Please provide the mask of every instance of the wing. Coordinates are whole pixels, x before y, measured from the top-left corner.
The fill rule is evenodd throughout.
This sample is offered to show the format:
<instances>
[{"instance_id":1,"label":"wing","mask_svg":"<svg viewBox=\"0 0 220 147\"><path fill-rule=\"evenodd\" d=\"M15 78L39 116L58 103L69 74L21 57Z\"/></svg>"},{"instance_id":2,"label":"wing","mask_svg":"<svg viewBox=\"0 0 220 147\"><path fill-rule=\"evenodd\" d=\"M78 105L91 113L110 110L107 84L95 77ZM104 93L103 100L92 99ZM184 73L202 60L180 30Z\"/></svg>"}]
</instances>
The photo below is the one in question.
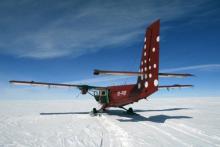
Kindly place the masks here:
<instances>
[{"instance_id":1,"label":"wing","mask_svg":"<svg viewBox=\"0 0 220 147\"><path fill-rule=\"evenodd\" d=\"M130 76L140 76L145 74L141 72L136 72L120 71L113 71L97 70L98 69L94 70L94 75L116 75L123 76L121 75ZM181 73L158 73L159 77L168 77L183 78L193 76L195 75L185 73L179 74Z\"/></svg>"},{"instance_id":2,"label":"wing","mask_svg":"<svg viewBox=\"0 0 220 147\"><path fill-rule=\"evenodd\" d=\"M24 85L39 86L45 86L51 88L77 88L81 90L82 94L86 94L88 91L89 90L95 89L99 90L107 88L105 87L99 87L95 86L83 85L72 84L56 83L51 83L43 82L27 81L20 81L12 80L10 81L9 82L9 83L17 85Z\"/></svg>"},{"instance_id":3,"label":"wing","mask_svg":"<svg viewBox=\"0 0 220 147\"><path fill-rule=\"evenodd\" d=\"M41 82L29 81L20 81L12 80L8 82L12 83L10 84L21 85L27 85L36 86L40 86L55 87L60 87L64 88L77 87L81 85L68 84L54 83Z\"/></svg>"}]
</instances>

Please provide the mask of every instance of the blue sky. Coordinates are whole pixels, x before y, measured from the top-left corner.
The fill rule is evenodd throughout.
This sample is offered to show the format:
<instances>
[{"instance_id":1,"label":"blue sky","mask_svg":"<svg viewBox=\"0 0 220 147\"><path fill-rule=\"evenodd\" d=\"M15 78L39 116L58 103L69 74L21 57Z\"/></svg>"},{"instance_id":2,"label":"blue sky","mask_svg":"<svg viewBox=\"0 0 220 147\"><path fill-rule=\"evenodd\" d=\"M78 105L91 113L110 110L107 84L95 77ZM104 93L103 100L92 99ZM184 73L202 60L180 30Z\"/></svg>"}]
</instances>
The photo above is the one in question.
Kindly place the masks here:
<instances>
[{"instance_id":1,"label":"blue sky","mask_svg":"<svg viewBox=\"0 0 220 147\"><path fill-rule=\"evenodd\" d=\"M194 84L196 87L189 89L179 89L170 91L162 90L151 97L216 97L220 96L220 57L220 44L219 40L220 36L220 2L208 0L193 0L189 1L171 0L141 0L133 1L129 0L125 1L119 0L100 1L96 0L91 1L71 0L62 1L54 0L22 0L18 1L14 0L1 0L0 3L0 75L0 99L67 99L76 98L80 91L72 89L53 89L30 87L17 87L8 84L8 80L29 80L51 82L61 82L97 85L111 85L135 82L137 78L117 77L108 76L106 77L97 77L92 75L94 69L99 69L137 71L139 66L144 37L145 29L150 23L157 19L161 19L160 66L160 70L165 72L194 73L196 77L185 79L160 79L160 85L171 84Z\"/></svg>"}]
</instances>

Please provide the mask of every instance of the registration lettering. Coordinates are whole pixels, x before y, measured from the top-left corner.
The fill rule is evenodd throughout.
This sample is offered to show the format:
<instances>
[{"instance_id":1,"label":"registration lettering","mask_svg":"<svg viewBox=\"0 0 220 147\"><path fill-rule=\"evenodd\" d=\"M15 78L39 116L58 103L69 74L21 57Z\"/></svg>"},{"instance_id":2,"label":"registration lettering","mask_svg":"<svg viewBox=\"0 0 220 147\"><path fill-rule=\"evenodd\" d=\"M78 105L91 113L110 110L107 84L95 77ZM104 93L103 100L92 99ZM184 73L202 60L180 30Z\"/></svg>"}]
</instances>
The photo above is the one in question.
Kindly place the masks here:
<instances>
[{"instance_id":1,"label":"registration lettering","mask_svg":"<svg viewBox=\"0 0 220 147\"><path fill-rule=\"evenodd\" d=\"M127 92L128 91L118 91L117 94L117 96L126 96Z\"/></svg>"}]
</instances>

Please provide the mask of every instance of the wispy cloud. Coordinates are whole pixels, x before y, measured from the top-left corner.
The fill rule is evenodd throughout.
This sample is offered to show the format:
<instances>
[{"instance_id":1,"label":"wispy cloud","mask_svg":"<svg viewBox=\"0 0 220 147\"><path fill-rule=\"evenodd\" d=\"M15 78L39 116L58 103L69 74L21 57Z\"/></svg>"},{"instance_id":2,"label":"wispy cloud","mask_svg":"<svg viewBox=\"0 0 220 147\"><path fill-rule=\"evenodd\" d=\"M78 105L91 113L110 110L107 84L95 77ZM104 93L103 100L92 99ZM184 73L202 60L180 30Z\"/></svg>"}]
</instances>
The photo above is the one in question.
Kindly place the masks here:
<instances>
[{"instance_id":1,"label":"wispy cloud","mask_svg":"<svg viewBox=\"0 0 220 147\"><path fill-rule=\"evenodd\" d=\"M195 70L210 71L216 70L220 70L220 64L205 64L201 65L197 65L189 66L181 67L166 69L161 70L161 72L173 72L184 71Z\"/></svg>"},{"instance_id":2,"label":"wispy cloud","mask_svg":"<svg viewBox=\"0 0 220 147\"><path fill-rule=\"evenodd\" d=\"M15 2L4 0L0 1L0 14L1 18L0 23L1 30L0 39L0 53L14 55L20 57L27 57L41 59L68 56L76 57L85 54L97 51L112 46L116 47L123 45L129 46L143 34L143 27L157 18L162 18L163 21L167 21L187 15L200 8L198 5L207 1L199 2L197 0L187 1L180 1L176 0L166 1L161 0L157 1L144 0L132 1L97 1L82 1L78 0L74 1L66 1L50 0L44 1L24 0Z\"/></svg>"}]
</instances>

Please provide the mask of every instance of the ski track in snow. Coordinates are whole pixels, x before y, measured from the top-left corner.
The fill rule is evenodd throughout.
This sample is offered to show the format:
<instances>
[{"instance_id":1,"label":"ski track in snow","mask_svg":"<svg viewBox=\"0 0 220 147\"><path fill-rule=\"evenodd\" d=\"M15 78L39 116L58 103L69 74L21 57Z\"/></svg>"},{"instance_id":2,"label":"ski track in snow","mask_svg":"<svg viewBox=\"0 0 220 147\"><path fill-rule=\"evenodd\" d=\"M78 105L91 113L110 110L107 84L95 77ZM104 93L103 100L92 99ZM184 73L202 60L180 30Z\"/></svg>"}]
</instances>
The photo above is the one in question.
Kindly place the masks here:
<instances>
[{"instance_id":1,"label":"ski track in snow","mask_svg":"<svg viewBox=\"0 0 220 147\"><path fill-rule=\"evenodd\" d=\"M99 116L101 117L97 117L102 125L104 129L105 128L107 130L110 135L109 140L110 138L110 147L114 147L118 146L125 147L130 147L134 146L132 144L132 140L131 136L129 136L127 132L113 122L105 116L103 115Z\"/></svg>"},{"instance_id":2,"label":"ski track in snow","mask_svg":"<svg viewBox=\"0 0 220 147\"><path fill-rule=\"evenodd\" d=\"M191 146L180 139L176 137L170 133L165 131L160 128L157 127L153 125L142 122L139 123L148 127L150 127L154 129L160 133L161 133L167 136L173 140L185 146Z\"/></svg>"},{"instance_id":3,"label":"ski track in snow","mask_svg":"<svg viewBox=\"0 0 220 147\"><path fill-rule=\"evenodd\" d=\"M173 123L171 124L164 124L164 126L166 126L170 128L185 134L189 136L207 143L213 146L220 146L220 145L216 144L212 142L212 139L217 140L218 140L218 138L210 136L207 135L202 133L202 131L194 128L192 128L183 124L181 124L177 125Z\"/></svg>"}]
</instances>

